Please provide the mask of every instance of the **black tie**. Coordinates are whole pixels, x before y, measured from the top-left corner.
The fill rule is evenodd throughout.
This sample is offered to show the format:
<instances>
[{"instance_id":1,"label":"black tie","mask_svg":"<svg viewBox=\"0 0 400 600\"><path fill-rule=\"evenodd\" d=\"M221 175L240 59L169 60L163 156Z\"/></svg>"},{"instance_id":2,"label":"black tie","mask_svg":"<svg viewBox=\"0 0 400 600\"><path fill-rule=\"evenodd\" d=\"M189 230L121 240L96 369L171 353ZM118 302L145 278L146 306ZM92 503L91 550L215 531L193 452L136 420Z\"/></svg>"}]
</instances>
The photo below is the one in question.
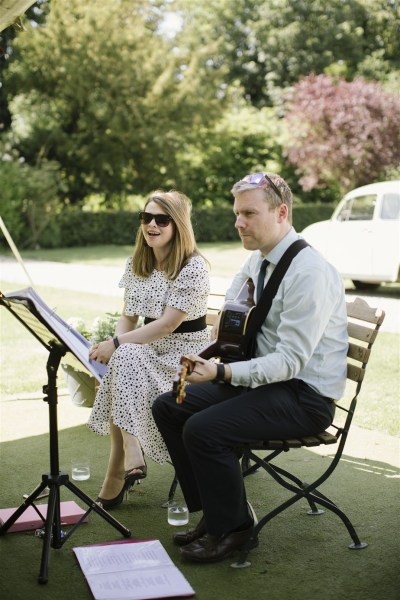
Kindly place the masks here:
<instances>
[{"instance_id":1,"label":"black tie","mask_svg":"<svg viewBox=\"0 0 400 600\"><path fill-rule=\"evenodd\" d=\"M257 286L257 304L259 301L261 296L264 289L264 283L266 271L267 268L270 263L267 259L264 259L261 264L261 265L258 277Z\"/></svg>"}]
</instances>

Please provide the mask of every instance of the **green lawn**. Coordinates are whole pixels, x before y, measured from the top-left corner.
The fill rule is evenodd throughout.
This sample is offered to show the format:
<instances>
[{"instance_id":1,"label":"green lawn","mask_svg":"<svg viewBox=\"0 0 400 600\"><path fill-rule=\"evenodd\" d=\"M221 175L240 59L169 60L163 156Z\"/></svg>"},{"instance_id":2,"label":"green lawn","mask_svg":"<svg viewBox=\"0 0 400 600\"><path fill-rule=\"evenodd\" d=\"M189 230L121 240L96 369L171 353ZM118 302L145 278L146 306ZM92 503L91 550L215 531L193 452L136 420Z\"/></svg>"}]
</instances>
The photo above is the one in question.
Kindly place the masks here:
<instances>
[{"instance_id":1,"label":"green lawn","mask_svg":"<svg viewBox=\"0 0 400 600\"><path fill-rule=\"evenodd\" d=\"M359 399L355 416L355 424L366 429L376 430L397 436L400 434L400 407L399 403L400 391L400 366L399 362L400 348L400 335L394 333L380 332L376 342L375 342Z\"/></svg>"}]
</instances>

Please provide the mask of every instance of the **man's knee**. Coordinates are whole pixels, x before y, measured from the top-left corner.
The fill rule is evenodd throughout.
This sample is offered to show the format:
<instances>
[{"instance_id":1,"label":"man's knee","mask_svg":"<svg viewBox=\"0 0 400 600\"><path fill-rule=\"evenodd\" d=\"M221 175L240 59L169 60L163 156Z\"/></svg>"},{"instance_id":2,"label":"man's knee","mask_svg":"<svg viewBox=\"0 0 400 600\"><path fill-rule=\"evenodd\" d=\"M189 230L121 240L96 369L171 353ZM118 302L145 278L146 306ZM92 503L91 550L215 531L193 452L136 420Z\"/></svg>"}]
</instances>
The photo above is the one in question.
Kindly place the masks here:
<instances>
[{"instance_id":1,"label":"man's knee","mask_svg":"<svg viewBox=\"0 0 400 600\"><path fill-rule=\"evenodd\" d=\"M213 425L207 418L206 411L202 411L202 412L194 414L187 420L184 426L182 435L184 443L188 447L209 445L213 445L214 436Z\"/></svg>"}]
</instances>

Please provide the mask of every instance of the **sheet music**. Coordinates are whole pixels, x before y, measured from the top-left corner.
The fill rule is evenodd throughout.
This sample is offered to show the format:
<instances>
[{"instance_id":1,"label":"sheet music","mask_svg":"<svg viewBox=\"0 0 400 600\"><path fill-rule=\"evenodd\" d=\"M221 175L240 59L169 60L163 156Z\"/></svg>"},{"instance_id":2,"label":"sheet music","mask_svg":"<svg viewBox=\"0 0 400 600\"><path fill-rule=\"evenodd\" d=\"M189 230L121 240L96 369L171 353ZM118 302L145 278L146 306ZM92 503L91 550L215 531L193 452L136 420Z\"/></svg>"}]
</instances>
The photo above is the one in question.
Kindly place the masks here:
<instances>
[{"instance_id":1,"label":"sheet music","mask_svg":"<svg viewBox=\"0 0 400 600\"><path fill-rule=\"evenodd\" d=\"M69 351L63 358L63 362L69 364L75 368L91 374L100 382L107 370L107 366L89 359L89 354L90 342L67 323L53 310L46 304L33 288L29 287L24 289L2 295L6 300L10 300L11 307L25 325L32 331L46 344L52 339L51 332L63 343ZM41 318L40 322L35 315L29 311L24 301L30 301Z\"/></svg>"},{"instance_id":2,"label":"sheet music","mask_svg":"<svg viewBox=\"0 0 400 600\"><path fill-rule=\"evenodd\" d=\"M133 540L102 545L79 547L73 549L82 570L87 580L95 600L141 600L185 596L193 596L195 592L179 570L174 564L165 550L159 540L139 542Z\"/></svg>"}]
</instances>

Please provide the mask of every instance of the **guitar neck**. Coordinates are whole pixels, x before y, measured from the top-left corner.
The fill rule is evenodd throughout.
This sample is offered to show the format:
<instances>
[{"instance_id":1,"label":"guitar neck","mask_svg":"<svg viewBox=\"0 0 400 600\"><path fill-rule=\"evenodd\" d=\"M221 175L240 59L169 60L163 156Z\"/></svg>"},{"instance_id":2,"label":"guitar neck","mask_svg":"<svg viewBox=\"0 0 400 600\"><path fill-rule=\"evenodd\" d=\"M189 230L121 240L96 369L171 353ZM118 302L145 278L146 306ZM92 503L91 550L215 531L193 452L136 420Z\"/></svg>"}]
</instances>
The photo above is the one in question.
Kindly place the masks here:
<instances>
[{"instance_id":1,"label":"guitar neck","mask_svg":"<svg viewBox=\"0 0 400 600\"><path fill-rule=\"evenodd\" d=\"M211 358L217 357L219 356L220 348L219 350L220 345L217 339L203 349L203 350L197 355L206 360L208 360Z\"/></svg>"},{"instance_id":2,"label":"guitar neck","mask_svg":"<svg viewBox=\"0 0 400 600\"><path fill-rule=\"evenodd\" d=\"M243 360L243 355L241 352L241 340L246 328L249 316L254 306L253 293L254 295L254 284L250 278L243 285L238 295L234 301L226 302L222 310L218 330L217 339L204 348L198 355L200 357L206 360L213 358L219 358L224 360L224 362L232 362L236 360ZM177 372L173 381L173 388L172 392L176 399L176 403L182 403L185 397L186 376L193 372L195 365L193 361L182 355Z\"/></svg>"}]
</instances>

